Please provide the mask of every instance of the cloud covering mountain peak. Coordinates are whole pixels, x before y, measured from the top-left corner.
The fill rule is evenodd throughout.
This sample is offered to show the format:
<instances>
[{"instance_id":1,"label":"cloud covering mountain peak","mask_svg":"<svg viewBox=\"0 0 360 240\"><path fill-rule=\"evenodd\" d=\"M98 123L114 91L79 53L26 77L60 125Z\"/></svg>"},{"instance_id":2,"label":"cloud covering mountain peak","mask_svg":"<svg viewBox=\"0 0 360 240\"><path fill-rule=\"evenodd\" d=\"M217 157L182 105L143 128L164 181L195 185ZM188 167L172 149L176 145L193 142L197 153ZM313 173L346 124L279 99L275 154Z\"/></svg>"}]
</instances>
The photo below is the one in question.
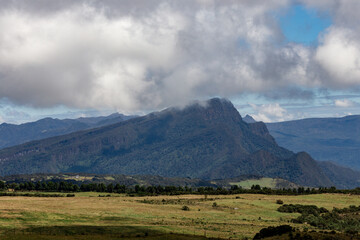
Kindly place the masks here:
<instances>
[{"instance_id":1,"label":"cloud covering mountain peak","mask_svg":"<svg viewBox=\"0 0 360 240\"><path fill-rule=\"evenodd\" d=\"M266 96L289 89L300 94L282 95L284 97L303 96L304 88L318 87L339 89L358 88L360 53L358 27L349 26L350 22L342 19L342 15L348 14L347 2L335 2L342 7L333 8L333 4L326 5L328 12L334 16L334 23L322 36L318 46L310 46L286 41L277 21L275 14L290 7L293 2L284 0L262 1L213 1L209 0L189 1L64 1L44 4L44 1L0 1L2 7L0 17L0 96L20 105L27 104L38 107L49 107L61 104L71 107L84 108L112 108L122 112L127 111L149 110L186 102L190 99L218 96L230 97L248 93L256 93ZM306 6L324 9L325 5L302 1Z\"/></svg>"}]
</instances>

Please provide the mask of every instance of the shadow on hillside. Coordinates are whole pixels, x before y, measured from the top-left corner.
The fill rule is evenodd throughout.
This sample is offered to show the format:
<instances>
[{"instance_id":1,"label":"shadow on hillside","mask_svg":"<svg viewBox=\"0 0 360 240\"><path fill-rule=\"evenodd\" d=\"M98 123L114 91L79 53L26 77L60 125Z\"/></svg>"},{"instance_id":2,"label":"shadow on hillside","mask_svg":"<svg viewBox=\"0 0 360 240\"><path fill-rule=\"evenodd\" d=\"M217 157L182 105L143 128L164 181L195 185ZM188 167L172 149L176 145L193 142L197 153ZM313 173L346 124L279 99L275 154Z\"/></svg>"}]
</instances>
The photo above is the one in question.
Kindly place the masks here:
<instances>
[{"instance_id":1,"label":"shadow on hillside","mask_svg":"<svg viewBox=\"0 0 360 240\"><path fill-rule=\"evenodd\" d=\"M76 226L61 226L39 227L32 227L20 230L14 229L4 231L0 234L0 238L6 240L29 239L27 240L60 239L77 239L81 240L96 239L102 240L119 239L166 239L170 240L174 239L195 239L193 240L210 239L203 236L197 236L184 234L168 233L151 229L144 226L84 226L78 225Z\"/></svg>"}]
</instances>

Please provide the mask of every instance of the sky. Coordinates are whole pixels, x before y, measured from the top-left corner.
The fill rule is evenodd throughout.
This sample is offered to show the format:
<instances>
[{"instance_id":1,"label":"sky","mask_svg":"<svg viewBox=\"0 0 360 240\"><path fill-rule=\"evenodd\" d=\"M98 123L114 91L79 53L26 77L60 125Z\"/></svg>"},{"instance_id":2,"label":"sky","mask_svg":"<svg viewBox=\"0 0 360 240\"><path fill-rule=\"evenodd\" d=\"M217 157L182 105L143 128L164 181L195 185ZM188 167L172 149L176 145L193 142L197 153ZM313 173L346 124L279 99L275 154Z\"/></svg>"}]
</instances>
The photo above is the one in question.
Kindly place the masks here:
<instances>
[{"instance_id":1,"label":"sky","mask_svg":"<svg viewBox=\"0 0 360 240\"><path fill-rule=\"evenodd\" d=\"M67 118L106 115L116 112L141 115L171 106L183 106L194 100L204 100L214 97L224 97L232 101L242 116L249 114L259 121L271 122L313 117L339 117L347 115L360 114L360 17L360 0L269 0L265 1L255 0L183 0L179 1L167 0L78 0L47 1L43 0L0 0L0 123L4 122L17 124L36 120L44 117Z\"/></svg>"}]
</instances>

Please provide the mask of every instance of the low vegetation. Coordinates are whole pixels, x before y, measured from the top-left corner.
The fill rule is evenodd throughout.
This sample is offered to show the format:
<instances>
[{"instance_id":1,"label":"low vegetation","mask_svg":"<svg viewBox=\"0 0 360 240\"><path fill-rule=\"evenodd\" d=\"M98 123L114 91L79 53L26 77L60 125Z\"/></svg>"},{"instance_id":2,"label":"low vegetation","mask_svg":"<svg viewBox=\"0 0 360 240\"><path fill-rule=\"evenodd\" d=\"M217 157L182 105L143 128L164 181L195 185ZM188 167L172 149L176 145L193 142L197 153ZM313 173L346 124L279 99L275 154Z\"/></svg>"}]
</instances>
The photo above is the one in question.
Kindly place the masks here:
<instances>
[{"instance_id":1,"label":"low vegetation","mask_svg":"<svg viewBox=\"0 0 360 240\"><path fill-rule=\"evenodd\" d=\"M329 232L320 231L322 232L313 231L309 232L305 231L300 231L295 228L288 225L280 225L282 226L264 228L260 230L260 232L255 235L254 240L264 239L265 240L322 240L350 240L359 239L357 235L351 234L337 233L333 231Z\"/></svg>"},{"instance_id":2,"label":"low vegetation","mask_svg":"<svg viewBox=\"0 0 360 240\"><path fill-rule=\"evenodd\" d=\"M310 205L292 204L286 204L284 205L279 207L278 210L279 212L294 213L300 213L305 215L309 215L311 214L317 216L318 216L322 213L328 213L329 211L325 208L322 207L320 208L314 205Z\"/></svg>"},{"instance_id":3,"label":"low vegetation","mask_svg":"<svg viewBox=\"0 0 360 240\"><path fill-rule=\"evenodd\" d=\"M278 208L278 212L283 212L292 213L296 212L302 214L297 218L292 220L292 222L297 223L306 223L310 225L321 229L341 231L353 234L357 234L360 230L360 206L355 206L353 205L347 208L340 209L336 208L330 211L323 207L319 208L313 205L303 205L297 204L295 205L292 204L288 205L284 205Z\"/></svg>"},{"instance_id":4,"label":"low vegetation","mask_svg":"<svg viewBox=\"0 0 360 240\"><path fill-rule=\"evenodd\" d=\"M282 226L273 227L269 227L261 229L260 232L255 235L254 240L268 238L266 237L280 236L287 233L291 233L294 229L289 225L280 225Z\"/></svg>"},{"instance_id":5,"label":"low vegetation","mask_svg":"<svg viewBox=\"0 0 360 240\"><path fill-rule=\"evenodd\" d=\"M26 192L0 192L0 196L17 196L34 197L69 197L73 197L76 195L72 194L66 194L68 195L53 193L49 193L31 192L32 193Z\"/></svg>"},{"instance_id":6,"label":"low vegetation","mask_svg":"<svg viewBox=\"0 0 360 240\"><path fill-rule=\"evenodd\" d=\"M283 225L289 225L294 230L290 233L294 236L314 236L358 236L354 233L346 232L341 233L337 229L334 234L319 232L325 230L304 222L296 222L292 219L297 219L307 207L294 207L295 210L278 212L279 205L275 201L279 199L279 195L249 194L227 195L202 195L198 194L181 195L142 196L113 193L99 194L99 192L73 192L74 197L62 197L56 198L48 197L10 196L0 197L0 239L127 239L204 239L208 238L221 239L252 239L261 229ZM281 200L285 203L279 207L285 206L312 205L317 206L308 209L325 209L330 212L336 211L340 216L347 215L356 216L360 202L359 197L355 195L333 194L312 194L310 195L282 195ZM289 234L287 233L279 238L273 237L268 239L289 239ZM323 216L327 211L320 210L319 216ZM66 196L66 193L47 193L42 194L60 194Z\"/></svg>"},{"instance_id":7,"label":"low vegetation","mask_svg":"<svg viewBox=\"0 0 360 240\"><path fill-rule=\"evenodd\" d=\"M17 182L7 183L0 181L0 190L25 191L65 192L90 192L113 193L125 193L130 195L143 196L172 195L192 194L211 195L222 195L245 194L256 194L279 195L303 195L316 194L331 193L354 194L360 195L360 188L352 189L339 190L334 187L328 188L306 188L302 187L294 188L290 188L274 189L266 187L262 187L259 185L252 185L250 189L245 189L237 185L233 185L229 188L218 187L216 188L210 186L206 187L170 186L147 186L135 185L135 187L110 183L111 184L97 183L74 183L70 181L52 181L32 182L32 181L16 183Z\"/></svg>"}]
</instances>

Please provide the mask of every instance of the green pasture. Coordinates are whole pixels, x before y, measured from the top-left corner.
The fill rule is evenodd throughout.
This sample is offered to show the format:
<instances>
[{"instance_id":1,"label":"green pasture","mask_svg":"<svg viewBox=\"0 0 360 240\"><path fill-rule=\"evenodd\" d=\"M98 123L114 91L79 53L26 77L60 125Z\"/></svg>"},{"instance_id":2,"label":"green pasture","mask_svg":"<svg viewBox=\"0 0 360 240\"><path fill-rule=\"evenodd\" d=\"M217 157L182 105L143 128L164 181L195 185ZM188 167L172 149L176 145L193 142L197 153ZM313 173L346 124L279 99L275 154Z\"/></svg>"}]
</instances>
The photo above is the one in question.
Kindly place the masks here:
<instances>
[{"instance_id":1,"label":"green pasture","mask_svg":"<svg viewBox=\"0 0 360 240\"><path fill-rule=\"evenodd\" d=\"M281 213L277 211L278 205L275 200L281 199L286 204L308 204L326 208L330 210L335 207L342 208L352 205L360 205L360 196L337 194L326 194L291 196L261 195L257 194L227 195L214 196L192 195L141 197L130 197L119 194L76 193L74 197L47 198L43 197L0 197L0 239L7 239L134 239L202 239L206 238L237 239L252 238L256 232L265 227L289 224L300 229L306 228L312 230L312 226L289 223L290 219L298 217L299 213ZM183 206L188 206L189 211L182 210Z\"/></svg>"}]
</instances>

